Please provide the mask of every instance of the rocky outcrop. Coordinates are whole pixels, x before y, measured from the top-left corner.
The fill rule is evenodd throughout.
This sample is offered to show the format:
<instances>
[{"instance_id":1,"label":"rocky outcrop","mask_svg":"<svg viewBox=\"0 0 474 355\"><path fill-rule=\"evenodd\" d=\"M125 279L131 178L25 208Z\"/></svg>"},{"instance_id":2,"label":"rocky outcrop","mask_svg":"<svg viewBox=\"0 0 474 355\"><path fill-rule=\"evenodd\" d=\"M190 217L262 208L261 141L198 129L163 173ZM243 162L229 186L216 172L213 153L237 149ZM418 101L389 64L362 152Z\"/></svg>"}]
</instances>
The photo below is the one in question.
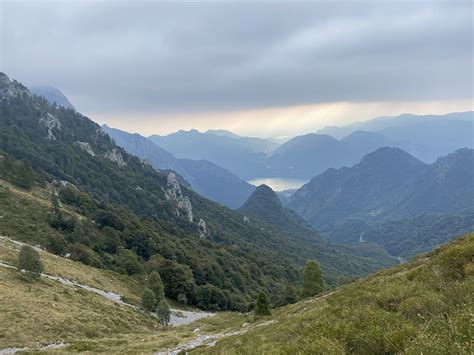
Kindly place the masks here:
<instances>
[{"instance_id":1,"label":"rocky outcrop","mask_svg":"<svg viewBox=\"0 0 474 355\"><path fill-rule=\"evenodd\" d=\"M0 100L7 99L20 95L24 95L31 96L31 93L21 84L14 80L10 80L6 74L0 72Z\"/></svg>"},{"instance_id":2,"label":"rocky outcrop","mask_svg":"<svg viewBox=\"0 0 474 355\"><path fill-rule=\"evenodd\" d=\"M95 156L95 154L91 147L90 143L86 142L83 142L77 141L76 144L80 149L86 152L92 156Z\"/></svg>"},{"instance_id":3,"label":"rocky outcrop","mask_svg":"<svg viewBox=\"0 0 474 355\"><path fill-rule=\"evenodd\" d=\"M193 222L193 216L192 205L190 200L188 196L183 196L182 191L176 176L174 173L169 173L167 180L167 190L165 191L165 195L168 200L176 201L177 207L176 211L177 215L180 215L180 210L184 212L189 222Z\"/></svg>"},{"instance_id":4,"label":"rocky outcrop","mask_svg":"<svg viewBox=\"0 0 474 355\"><path fill-rule=\"evenodd\" d=\"M108 152L105 154L105 158L115 163L120 167L122 167L126 165L121 153L119 152L117 148L112 149L114 150Z\"/></svg>"},{"instance_id":5,"label":"rocky outcrop","mask_svg":"<svg viewBox=\"0 0 474 355\"><path fill-rule=\"evenodd\" d=\"M201 239L202 238L206 237L208 233L206 222L201 218L199 221L198 226Z\"/></svg>"},{"instance_id":6,"label":"rocky outcrop","mask_svg":"<svg viewBox=\"0 0 474 355\"><path fill-rule=\"evenodd\" d=\"M51 140L56 140L56 138L53 133L53 129L59 129L61 128L61 124L59 120L54 116L50 113L46 113L40 118L39 122L42 126L46 127L48 130L47 138Z\"/></svg>"}]
</instances>

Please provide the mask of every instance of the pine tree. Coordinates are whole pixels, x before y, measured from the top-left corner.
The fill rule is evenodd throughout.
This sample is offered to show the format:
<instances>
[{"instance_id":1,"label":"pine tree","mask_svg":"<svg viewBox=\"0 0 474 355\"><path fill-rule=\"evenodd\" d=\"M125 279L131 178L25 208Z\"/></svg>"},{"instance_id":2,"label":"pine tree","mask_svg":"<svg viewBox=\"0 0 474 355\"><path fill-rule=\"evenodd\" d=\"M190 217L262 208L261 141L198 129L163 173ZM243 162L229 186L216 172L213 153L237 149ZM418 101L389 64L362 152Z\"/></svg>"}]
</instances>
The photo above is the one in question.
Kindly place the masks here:
<instances>
[{"instance_id":1,"label":"pine tree","mask_svg":"<svg viewBox=\"0 0 474 355\"><path fill-rule=\"evenodd\" d=\"M304 297L311 297L316 295L322 292L324 288L324 284L321 273L320 266L316 260L308 260L305 264L302 274L302 280L303 288L302 292Z\"/></svg>"},{"instance_id":2,"label":"pine tree","mask_svg":"<svg viewBox=\"0 0 474 355\"><path fill-rule=\"evenodd\" d=\"M39 278L43 270L43 266L41 262L39 253L35 249L28 245L24 245L20 250L18 258L18 268L20 271L24 269L27 273L35 278Z\"/></svg>"},{"instance_id":3,"label":"pine tree","mask_svg":"<svg viewBox=\"0 0 474 355\"><path fill-rule=\"evenodd\" d=\"M165 325L169 324L171 311L169 306L167 302L164 299L159 302L157 309L158 316L161 323Z\"/></svg>"},{"instance_id":4,"label":"pine tree","mask_svg":"<svg viewBox=\"0 0 474 355\"><path fill-rule=\"evenodd\" d=\"M148 289L150 288L145 288L145 289L142 295L142 305L143 309L147 311L152 312L155 310L156 303L155 299L155 295L152 290Z\"/></svg>"},{"instance_id":5,"label":"pine tree","mask_svg":"<svg viewBox=\"0 0 474 355\"><path fill-rule=\"evenodd\" d=\"M256 316L266 315L270 315L271 314L269 306L269 302L267 297L265 293L261 292L260 292L257 297L256 299L256 303L254 311Z\"/></svg>"},{"instance_id":6,"label":"pine tree","mask_svg":"<svg viewBox=\"0 0 474 355\"><path fill-rule=\"evenodd\" d=\"M165 298L164 291L164 287L160 276L158 272L154 271L149 276L148 284L150 289L154 292L156 300L156 304L159 304Z\"/></svg>"}]
</instances>

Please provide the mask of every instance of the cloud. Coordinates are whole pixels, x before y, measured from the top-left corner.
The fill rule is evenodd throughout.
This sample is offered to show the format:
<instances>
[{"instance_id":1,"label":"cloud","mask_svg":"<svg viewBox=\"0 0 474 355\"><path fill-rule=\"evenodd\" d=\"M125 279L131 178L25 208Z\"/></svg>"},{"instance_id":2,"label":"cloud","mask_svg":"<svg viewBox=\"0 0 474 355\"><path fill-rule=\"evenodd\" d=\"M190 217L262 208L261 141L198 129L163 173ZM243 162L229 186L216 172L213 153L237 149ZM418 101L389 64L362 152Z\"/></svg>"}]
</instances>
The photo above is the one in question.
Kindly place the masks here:
<instances>
[{"instance_id":1,"label":"cloud","mask_svg":"<svg viewBox=\"0 0 474 355\"><path fill-rule=\"evenodd\" d=\"M115 116L154 116L158 126L161 117L177 114L243 110L340 102L387 102L453 100L472 99L473 93L473 36L472 3L468 1L396 1L310 2L304 3L267 2L263 3L245 2L220 3L214 2L39 2L1 2L1 25L0 70L27 84L49 84L60 88L81 111L110 120Z\"/></svg>"}]
</instances>

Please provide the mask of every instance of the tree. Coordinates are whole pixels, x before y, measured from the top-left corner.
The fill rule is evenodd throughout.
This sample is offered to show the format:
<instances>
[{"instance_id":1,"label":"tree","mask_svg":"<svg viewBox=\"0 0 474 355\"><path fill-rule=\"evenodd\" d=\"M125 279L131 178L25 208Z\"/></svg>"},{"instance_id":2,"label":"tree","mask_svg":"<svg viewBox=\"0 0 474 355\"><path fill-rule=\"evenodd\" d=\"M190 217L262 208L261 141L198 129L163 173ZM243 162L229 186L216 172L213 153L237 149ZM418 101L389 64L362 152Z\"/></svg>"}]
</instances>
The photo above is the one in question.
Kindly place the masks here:
<instances>
[{"instance_id":1,"label":"tree","mask_svg":"<svg viewBox=\"0 0 474 355\"><path fill-rule=\"evenodd\" d=\"M156 300L156 304L159 304L165 298L164 291L164 287L160 276L158 272L154 271L149 276L148 284L150 289L154 292Z\"/></svg>"},{"instance_id":2,"label":"tree","mask_svg":"<svg viewBox=\"0 0 474 355\"><path fill-rule=\"evenodd\" d=\"M296 303L298 301L298 297L297 293L293 287L289 285L287 285L280 298L278 302L278 306L283 306L283 305Z\"/></svg>"},{"instance_id":3,"label":"tree","mask_svg":"<svg viewBox=\"0 0 474 355\"><path fill-rule=\"evenodd\" d=\"M163 298L158 304L157 311L159 319L162 324L167 325L169 324L171 311L169 306L167 302Z\"/></svg>"},{"instance_id":4,"label":"tree","mask_svg":"<svg viewBox=\"0 0 474 355\"><path fill-rule=\"evenodd\" d=\"M119 254L115 257L115 261L119 269L123 270L126 274L131 275L140 273L143 271L143 267L139 260L137 255L130 250L122 248L119 252Z\"/></svg>"},{"instance_id":5,"label":"tree","mask_svg":"<svg viewBox=\"0 0 474 355\"><path fill-rule=\"evenodd\" d=\"M270 315L271 314L269 306L269 302L267 297L265 293L261 292L260 292L257 297L256 299L256 303L254 311L256 316L266 315Z\"/></svg>"},{"instance_id":6,"label":"tree","mask_svg":"<svg viewBox=\"0 0 474 355\"><path fill-rule=\"evenodd\" d=\"M152 312L155 310L156 302L155 293L154 295L153 291L146 287L142 295L142 305L143 309L147 311Z\"/></svg>"},{"instance_id":7,"label":"tree","mask_svg":"<svg viewBox=\"0 0 474 355\"><path fill-rule=\"evenodd\" d=\"M35 278L39 278L43 270L43 266L41 262L39 253L35 249L28 245L24 245L20 250L18 258L18 267L19 271L24 270L29 274Z\"/></svg>"},{"instance_id":8,"label":"tree","mask_svg":"<svg viewBox=\"0 0 474 355\"><path fill-rule=\"evenodd\" d=\"M308 260L305 264L302 274L302 280L303 288L302 292L304 297L311 297L316 295L322 292L324 288L324 284L321 273L320 266L316 260Z\"/></svg>"}]
</instances>

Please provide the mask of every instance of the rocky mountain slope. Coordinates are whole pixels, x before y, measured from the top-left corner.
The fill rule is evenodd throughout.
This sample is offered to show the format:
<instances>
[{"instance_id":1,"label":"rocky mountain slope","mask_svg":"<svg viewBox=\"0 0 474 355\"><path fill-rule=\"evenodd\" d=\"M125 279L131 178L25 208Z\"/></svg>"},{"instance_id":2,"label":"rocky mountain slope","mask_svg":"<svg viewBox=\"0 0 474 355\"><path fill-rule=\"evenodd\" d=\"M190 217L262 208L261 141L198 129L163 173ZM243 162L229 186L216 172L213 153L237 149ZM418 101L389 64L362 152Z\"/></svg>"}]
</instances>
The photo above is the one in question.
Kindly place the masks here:
<instances>
[{"instance_id":1,"label":"rocky mountain slope","mask_svg":"<svg viewBox=\"0 0 474 355\"><path fill-rule=\"evenodd\" d=\"M258 290L263 290L276 300L285 287L299 283L299 269L305 260L314 256L299 244L284 237L284 233L276 233L245 222L241 215L204 198L180 183L176 175L159 173L147 163L129 154L110 139L99 126L86 117L72 110L52 106L44 99L32 96L25 87L1 73L0 78L0 148L3 152L2 169L8 171L15 167L15 174L4 174L10 183L17 183L16 175L24 178L23 188L33 189L38 185L51 190L41 215L37 205L21 204L4 189L2 211L9 211L15 223L10 219L0 219L9 236L15 238L28 238L35 243L50 245L59 253L74 251L77 259L91 265L112 269L129 274L143 275L143 265L151 259L158 263L168 297L209 309L248 309ZM347 255L327 271L327 279L334 280L342 274L352 277L363 275L387 264L385 260L369 255L361 263ZM29 227L34 220L34 234ZM66 206L66 210L57 209L58 205Z\"/></svg>"}]
</instances>

